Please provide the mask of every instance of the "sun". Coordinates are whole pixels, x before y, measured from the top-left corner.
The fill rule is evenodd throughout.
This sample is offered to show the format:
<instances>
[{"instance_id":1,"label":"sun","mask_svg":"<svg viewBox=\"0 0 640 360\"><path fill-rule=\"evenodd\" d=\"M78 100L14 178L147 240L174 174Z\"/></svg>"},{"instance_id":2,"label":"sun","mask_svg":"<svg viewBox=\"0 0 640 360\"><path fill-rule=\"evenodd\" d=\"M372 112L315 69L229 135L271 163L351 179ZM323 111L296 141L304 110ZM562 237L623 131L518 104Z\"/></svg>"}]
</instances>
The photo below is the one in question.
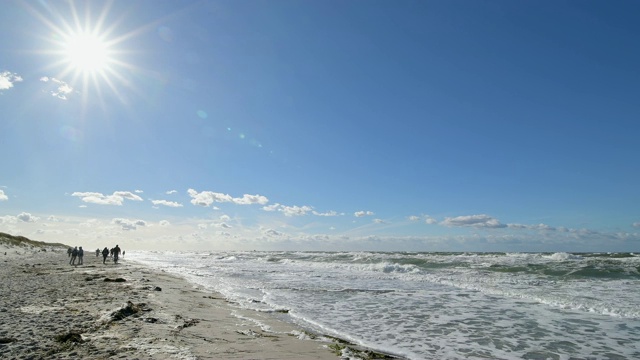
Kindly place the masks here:
<instances>
[{"instance_id":1,"label":"sun","mask_svg":"<svg viewBox=\"0 0 640 360\"><path fill-rule=\"evenodd\" d=\"M128 17L131 8L123 2L112 1L98 2L75 0L52 2L26 2L22 3L26 11L42 23L42 30L35 32L34 43L34 52L42 56L43 65L40 69L44 79L51 79L58 88L50 93L55 96L66 99L80 95L84 104L99 102L104 104L104 100L114 96L124 103L127 103L127 91L140 92L130 81L131 74L137 74L145 70L132 62L141 51L133 49L131 44L151 28L145 24L139 26Z\"/></svg>"},{"instance_id":2,"label":"sun","mask_svg":"<svg viewBox=\"0 0 640 360\"><path fill-rule=\"evenodd\" d=\"M97 34L79 32L68 35L66 40L62 46L65 60L70 68L78 72L91 74L96 73L102 73L107 70L110 64L113 60L111 57L109 46L107 42Z\"/></svg>"}]
</instances>

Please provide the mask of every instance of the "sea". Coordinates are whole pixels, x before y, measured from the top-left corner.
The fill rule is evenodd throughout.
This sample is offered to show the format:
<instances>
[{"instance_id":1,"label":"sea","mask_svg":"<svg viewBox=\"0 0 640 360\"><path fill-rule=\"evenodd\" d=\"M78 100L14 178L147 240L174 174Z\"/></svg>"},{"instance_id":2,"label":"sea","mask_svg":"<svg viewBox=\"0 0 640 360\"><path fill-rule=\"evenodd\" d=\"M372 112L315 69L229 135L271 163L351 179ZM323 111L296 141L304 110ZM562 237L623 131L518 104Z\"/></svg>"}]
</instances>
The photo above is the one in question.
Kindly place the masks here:
<instances>
[{"instance_id":1,"label":"sea","mask_svg":"<svg viewBox=\"0 0 640 360\"><path fill-rule=\"evenodd\" d=\"M126 258L184 277L195 285L220 293L238 307L271 313L307 330L340 338L371 349L409 359L640 359L640 254L628 253L485 253L401 252L185 252L131 251Z\"/></svg>"}]
</instances>

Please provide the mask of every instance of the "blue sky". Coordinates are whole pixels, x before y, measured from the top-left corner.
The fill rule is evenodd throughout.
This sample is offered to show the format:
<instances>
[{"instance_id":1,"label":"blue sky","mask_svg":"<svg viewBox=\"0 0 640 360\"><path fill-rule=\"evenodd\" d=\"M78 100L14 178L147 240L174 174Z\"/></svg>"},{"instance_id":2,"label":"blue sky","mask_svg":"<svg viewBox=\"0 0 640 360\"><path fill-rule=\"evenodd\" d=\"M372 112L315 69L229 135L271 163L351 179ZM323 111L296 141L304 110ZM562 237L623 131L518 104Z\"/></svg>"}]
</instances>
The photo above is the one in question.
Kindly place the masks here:
<instances>
[{"instance_id":1,"label":"blue sky","mask_svg":"<svg viewBox=\"0 0 640 360\"><path fill-rule=\"evenodd\" d=\"M0 231L91 248L118 245L125 249L351 250L446 251L640 251L640 140L640 26L638 1L186 1L61 2L43 0L4 2L0 14L0 222Z\"/></svg>"}]
</instances>

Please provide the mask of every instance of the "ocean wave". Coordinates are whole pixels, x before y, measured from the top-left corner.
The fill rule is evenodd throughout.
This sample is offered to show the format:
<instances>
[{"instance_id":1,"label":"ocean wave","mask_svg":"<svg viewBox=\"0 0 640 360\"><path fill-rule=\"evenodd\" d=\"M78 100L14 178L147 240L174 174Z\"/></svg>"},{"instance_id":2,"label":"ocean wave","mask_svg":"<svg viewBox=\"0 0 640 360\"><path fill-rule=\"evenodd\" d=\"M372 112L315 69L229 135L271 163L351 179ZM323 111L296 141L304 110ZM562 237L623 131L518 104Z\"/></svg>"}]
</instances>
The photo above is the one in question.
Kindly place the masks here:
<instances>
[{"instance_id":1,"label":"ocean wave","mask_svg":"<svg viewBox=\"0 0 640 360\"><path fill-rule=\"evenodd\" d=\"M542 256L544 257L553 260L558 261L577 260L581 260L584 258L580 255L572 254L564 252L558 252L560 253L555 253L549 256Z\"/></svg>"}]
</instances>

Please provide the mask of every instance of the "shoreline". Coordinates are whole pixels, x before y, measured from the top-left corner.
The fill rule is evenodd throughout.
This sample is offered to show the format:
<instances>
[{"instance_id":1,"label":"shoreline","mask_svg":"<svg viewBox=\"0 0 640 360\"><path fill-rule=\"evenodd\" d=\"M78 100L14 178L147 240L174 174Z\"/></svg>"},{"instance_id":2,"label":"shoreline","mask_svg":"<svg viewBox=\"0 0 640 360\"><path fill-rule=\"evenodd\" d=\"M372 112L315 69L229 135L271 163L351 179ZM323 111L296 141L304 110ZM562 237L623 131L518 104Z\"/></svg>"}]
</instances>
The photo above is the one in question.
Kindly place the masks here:
<instances>
[{"instance_id":1,"label":"shoreline","mask_svg":"<svg viewBox=\"0 0 640 360\"><path fill-rule=\"evenodd\" d=\"M152 269L142 264L122 258L115 265L108 257L106 265L94 252L86 251L83 265L71 266L65 248L57 247L26 248L0 245L0 274L4 283L0 290L0 357L10 359L52 358L61 359L81 358L94 359L304 359L399 359L392 356L368 350L334 337L314 334L269 314L234 307L220 294L205 290L176 275Z\"/></svg>"}]
</instances>

